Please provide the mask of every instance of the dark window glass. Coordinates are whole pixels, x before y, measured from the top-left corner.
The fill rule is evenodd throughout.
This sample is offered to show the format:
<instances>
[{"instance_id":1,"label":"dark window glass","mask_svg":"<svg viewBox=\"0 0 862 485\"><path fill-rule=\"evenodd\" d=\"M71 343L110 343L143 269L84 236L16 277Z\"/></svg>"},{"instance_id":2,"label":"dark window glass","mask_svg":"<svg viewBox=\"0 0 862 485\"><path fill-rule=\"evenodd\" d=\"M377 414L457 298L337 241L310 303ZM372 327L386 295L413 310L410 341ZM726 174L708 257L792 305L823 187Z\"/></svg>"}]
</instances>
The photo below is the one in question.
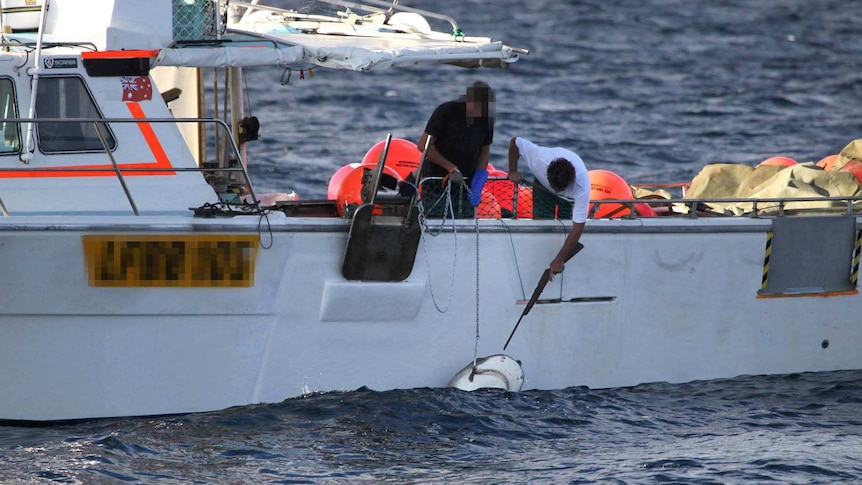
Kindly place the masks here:
<instances>
[{"instance_id":1,"label":"dark window glass","mask_svg":"<svg viewBox=\"0 0 862 485\"><path fill-rule=\"evenodd\" d=\"M0 155L18 153L20 149L20 123L0 121L0 134L2 134L2 139L0 139ZM0 119L17 118L18 112L13 83L10 79L0 79Z\"/></svg>"},{"instance_id":2,"label":"dark window glass","mask_svg":"<svg viewBox=\"0 0 862 485\"><path fill-rule=\"evenodd\" d=\"M100 119L100 115L93 100L81 79L76 77L44 77L39 79L36 102L36 118L77 118ZM37 122L39 148L44 152L103 151L103 146L96 131L97 124L110 150L115 149L115 141L105 122Z\"/></svg>"}]
</instances>

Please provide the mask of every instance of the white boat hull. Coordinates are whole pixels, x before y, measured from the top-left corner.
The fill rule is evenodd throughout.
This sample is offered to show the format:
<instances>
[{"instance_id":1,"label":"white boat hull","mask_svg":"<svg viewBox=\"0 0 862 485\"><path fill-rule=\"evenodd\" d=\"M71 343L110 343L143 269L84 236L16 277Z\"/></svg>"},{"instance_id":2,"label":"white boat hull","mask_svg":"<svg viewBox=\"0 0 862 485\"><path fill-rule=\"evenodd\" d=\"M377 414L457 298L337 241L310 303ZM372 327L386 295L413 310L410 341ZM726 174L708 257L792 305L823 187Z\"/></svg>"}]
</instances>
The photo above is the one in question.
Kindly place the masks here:
<instances>
[{"instance_id":1,"label":"white boat hull","mask_svg":"<svg viewBox=\"0 0 862 485\"><path fill-rule=\"evenodd\" d=\"M418 225L398 220L414 202L399 191L383 192L379 169L359 200L387 204L387 216L372 220L373 210L356 209L359 230L349 237L350 221L339 215L357 201L341 192L316 215L264 210L248 176L245 144L258 138L259 120L245 116L241 66L266 65L300 73L319 67L367 71L403 65L503 66L527 52L487 38L461 36L453 18L425 12L451 24L452 30L429 32L413 20L406 30L385 24L377 6L351 6L369 15L319 16L259 5L214 4L230 11L228 24L195 8L189 20L173 1L99 0L84 11L70 0L54 0L39 33L15 33L0 54L0 106L5 114L0 154L0 420L54 420L193 412L286 399L312 392L445 386L473 358L500 355L535 285L569 232L570 222L522 219L542 211L525 210L520 220L507 220L494 194L482 199L497 210L479 222L478 241L473 220L460 220L435 237L423 237L413 262ZM850 172L842 175L852 189L825 203L818 187L813 204L800 204L797 180L812 188L813 167L802 167L784 181L795 189L770 203L757 194L737 208L746 217L715 217L703 194L686 200L663 199L641 219L589 220L582 242L586 246L546 288L505 349L525 373L523 389L597 388L763 374L862 368L861 300L857 288L860 224L851 217L827 217L858 212L859 188ZM768 265L773 231L784 244ZM793 214L819 212L826 225ZM204 71L225 69L211 74L214 88L204 88ZM389 9L420 13L393 2Z\"/></svg>"},{"instance_id":2,"label":"white boat hull","mask_svg":"<svg viewBox=\"0 0 862 485\"><path fill-rule=\"evenodd\" d=\"M192 412L287 399L313 392L446 386L451 376L473 358L476 339L476 239L472 221L459 221L458 232L423 238L412 273L405 282L347 282L340 273L349 223L333 218L288 218L270 214L272 245L258 250L253 285L246 288L96 287L89 283L81 236L97 234L259 234L257 217L217 219L118 217L97 223L45 218L0 218L0 264L6 276L0 296L0 420L50 420ZM680 382L737 376L862 368L861 297L856 293L759 299L769 219L739 219L720 225L706 219L591 221L582 240L587 247L547 286L540 301L522 321L505 353L521 362L525 376L524 389L554 389L576 386L604 388L659 381ZM536 281L563 240L568 227L558 222L481 220L479 243L479 357L500 353ZM263 246L269 244L270 232L260 233Z\"/></svg>"}]
</instances>

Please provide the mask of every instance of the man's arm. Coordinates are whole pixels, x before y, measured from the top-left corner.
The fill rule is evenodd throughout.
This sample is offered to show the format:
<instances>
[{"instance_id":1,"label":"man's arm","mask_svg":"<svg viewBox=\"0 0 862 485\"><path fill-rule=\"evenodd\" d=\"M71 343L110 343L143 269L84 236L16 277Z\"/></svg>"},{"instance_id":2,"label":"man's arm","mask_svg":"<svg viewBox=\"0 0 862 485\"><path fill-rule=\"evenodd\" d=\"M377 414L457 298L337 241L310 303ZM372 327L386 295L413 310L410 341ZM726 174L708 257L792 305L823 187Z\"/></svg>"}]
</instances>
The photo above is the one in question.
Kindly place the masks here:
<instances>
[{"instance_id":1,"label":"man's arm","mask_svg":"<svg viewBox=\"0 0 862 485\"><path fill-rule=\"evenodd\" d=\"M518 171L518 162L521 156L520 151L516 143L516 137L512 137L510 140L508 150L508 178L515 183L520 183L523 179L523 174Z\"/></svg>"},{"instance_id":2,"label":"man's arm","mask_svg":"<svg viewBox=\"0 0 862 485\"><path fill-rule=\"evenodd\" d=\"M478 157L477 161L476 170L487 170L488 165L490 160L490 145L482 145L480 148Z\"/></svg>"},{"instance_id":3,"label":"man's arm","mask_svg":"<svg viewBox=\"0 0 862 485\"><path fill-rule=\"evenodd\" d=\"M585 227L585 223L581 223L573 222L573 226L566 239L562 247L550 264L551 275L551 279L553 279L553 275L560 273L564 270L565 263L574 251Z\"/></svg>"},{"instance_id":4,"label":"man's arm","mask_svg":"<svg viewBox=\"0 0 862 485\"><path fill-rule=\"evenodd\" d=\"M457 166L444 157L436 148L434 139L431 140L433 141L429 144L426 159L443 168L451 173ZM423 132L416 147L419 148L420 152L424 149L426 141L429 136L427 132Z\"/></svg>"},{"instance_id":5,"label":"man's arm","mask_svg":"<svg viewBox=\"0 0 862 485\"><path fill-rule=\"evenodd\" d=\"M426 159L446 170L449 174L443 180L444 185L448 182L457 184L463 182L463 175L455 164L451 162L439 152L435 145L436 138L432 137L426 153ZM427 139L430 135L424 131L417 144L417 148L421 147L420 152L424 147ZM417 173L416 178L418 182L423 174Z\"/></svg>"}]
</instances>

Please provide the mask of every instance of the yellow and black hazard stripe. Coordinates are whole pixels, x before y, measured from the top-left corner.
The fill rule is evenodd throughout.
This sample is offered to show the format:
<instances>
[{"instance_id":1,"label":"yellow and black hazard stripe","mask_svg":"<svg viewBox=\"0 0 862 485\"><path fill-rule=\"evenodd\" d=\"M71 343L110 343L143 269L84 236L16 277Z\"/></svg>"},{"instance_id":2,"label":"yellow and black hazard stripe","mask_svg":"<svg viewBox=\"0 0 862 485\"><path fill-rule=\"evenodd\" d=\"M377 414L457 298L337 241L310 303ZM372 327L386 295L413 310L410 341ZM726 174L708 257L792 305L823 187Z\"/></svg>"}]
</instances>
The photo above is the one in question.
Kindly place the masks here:
<instances>
[{"instance_id":1,"label":"yellow and black hazard stripe","mask_svg":"<svg viewBox=\"0 0 862 485\"><path fill-rule=\"evenodd\" d=\"M858 274L860 263L860 249L862 249L862 230L857 230L856 235L856 239L854 251L853 262L850 280L853 287L857 286L858 278Z\"/></svg>"},{"instance_id":2,"label":"yellow and black hazard stripe","mask_svg":"<svg viewBox=\"0 0 862 485\"><path fill-rule=\"evenodd\" d=\"M773 231L768 231L767 235L765 253L763 267L761 289L762 290L766 288L768 281L769 264L772 247Z\"/></svg>"}]
</instances>

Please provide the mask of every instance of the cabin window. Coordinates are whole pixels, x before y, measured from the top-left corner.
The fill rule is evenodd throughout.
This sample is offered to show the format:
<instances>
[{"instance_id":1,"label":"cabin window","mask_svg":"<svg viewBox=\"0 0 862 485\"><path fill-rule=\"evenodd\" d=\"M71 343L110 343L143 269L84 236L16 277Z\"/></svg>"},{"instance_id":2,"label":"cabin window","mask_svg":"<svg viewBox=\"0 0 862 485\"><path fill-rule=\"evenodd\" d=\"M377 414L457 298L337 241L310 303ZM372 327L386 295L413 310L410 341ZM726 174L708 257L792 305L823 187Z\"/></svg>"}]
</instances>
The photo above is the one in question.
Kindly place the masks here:
<instances>
[{"instance_id":1,"label":"cabin window","mask_svg":"<svg viewBox=\"0 0 862 485\"><path fill-rule=\"evenodd\" d=\"M39 79L36 101L36 118L82 118L96 120L102 118L90 94L79 77L44 77ZM44 152L104 151L104 147L98 136L94 122L37 122L39 148ZM104 121L97 123L109 149L113 150L116 144L113 136Z\"/></svg>"},{"instance_id":2,"label":"cabin window","mask_svg":"<svg viewBox=\"0 0 862 485\"><path fill-rule=\"evenodd\" d=\"M3 137L0 146L0 155L5 154L13 154L18 152L20 148L20 127L19 123L4 121L0 121L0 131ZM0 118L7 119L17 117L17 105L13 86L13 82L9 79L0 79L0 111Z\"/></svg>"}]
</instances>

